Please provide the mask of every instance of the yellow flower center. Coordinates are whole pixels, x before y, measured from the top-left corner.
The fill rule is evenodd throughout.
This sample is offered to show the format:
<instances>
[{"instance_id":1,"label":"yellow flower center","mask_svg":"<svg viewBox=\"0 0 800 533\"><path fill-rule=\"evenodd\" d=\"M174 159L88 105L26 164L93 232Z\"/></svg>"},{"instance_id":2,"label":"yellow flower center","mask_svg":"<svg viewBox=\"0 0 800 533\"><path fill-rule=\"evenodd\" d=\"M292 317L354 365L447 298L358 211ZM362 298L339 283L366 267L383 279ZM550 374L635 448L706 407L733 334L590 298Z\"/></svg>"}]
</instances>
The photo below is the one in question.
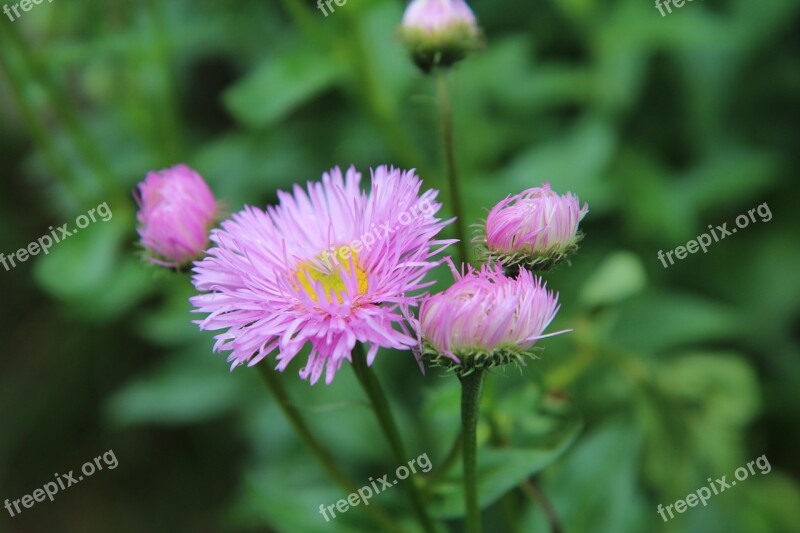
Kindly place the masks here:
<instances>
[{"instance_id":1,"label":"yellow flower center","mask_svg":"<svg viewBox=\"0 0 800 533\"><path fill-rule=\"evenodd\" d=\"M354 267L358 288L358 294L365 294L368 288L368 281L366 272L358 266L358 255L354 249L348 246L340 246L332 252L325 251L318 256L319 262L311 261L301 263L296 274L297 280L301 286L312 300L318 302L318 297L313 285L317 282L323 286L328 302L332 304L331 293L335 296L339 304L343 302L342 296L347 290L343 276L352 277ZM349 249L349 254L344 251Z\"/></svg>"}]
</instances>

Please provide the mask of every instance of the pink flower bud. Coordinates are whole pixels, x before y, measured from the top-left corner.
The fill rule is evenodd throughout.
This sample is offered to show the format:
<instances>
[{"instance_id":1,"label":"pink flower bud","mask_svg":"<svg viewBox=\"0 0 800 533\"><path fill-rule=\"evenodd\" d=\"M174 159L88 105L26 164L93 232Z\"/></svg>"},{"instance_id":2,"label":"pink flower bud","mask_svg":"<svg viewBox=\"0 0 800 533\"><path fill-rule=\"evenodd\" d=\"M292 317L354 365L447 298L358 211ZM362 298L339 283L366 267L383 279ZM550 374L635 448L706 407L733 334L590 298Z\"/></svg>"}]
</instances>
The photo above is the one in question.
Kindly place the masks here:
<instances>
[{"instance_id":1,"label":"pink flower bud","mask_svg":"<svg viewBox=\"0 0 800 533\"><path fill-rule=\"evenodd\" d=\"M425 72L429 72L435 67L447 67L460 60L480 45L481 33L475 16L464 0L413 0L406 9L400 31L401 37L408 47L416 64Z\"/></svg>"},{"instance_id":2,"label":"pink flower bud","mask_svg":"<svg viewBox=\"0 0 800 533\"><path fill-rule=\"evenodd\" d=\"M523 355L543 336L544 331L558 312L558 296L547 290L541 279L522 269L514 278L505 275L500 264L484 265L479 272L469 267L464 275L455 274L456 282L444 292L429 297L421 304L419 321L425 358L434 365L455 367L462 372L514 362L521 363Z\"/></svg>"},{"instance_id":3,"label":"pink flower bud","mask_svg":"<svg viewBox=\"0 0 800 533\"><path fill-rule=\"evenodd\" d=\"M474 14L464 0L413 0L406 9L403 19L402 28L408 30L418 30L431 34L451 30L454 26L463 25L477 29L477 21Z\"/></svg>"},{"instance_id":4,"label":"pink flower bud","mask_svg":"<svg viewBox=\"0 0 800 533\"><path fill-rule=\"evenodd\" d=\"M565 255L574 250L580 238L578 231L579 223L588 211L588 205L581 206L578 198L569 193L561 196L551 190L549 183L545 183L542 188L531 188L517 195L508 197L492 208L487 217L485 227L485 245L490 256L497 258L507 267L513 264L526 267L547 267L562 259Z\"/></svg>"},{"instance_id":5,"label":"pink flower bud","mask_svg":"<svg viewBox=\"0 0 800 533\"><path fill-rule=\"evenodd\" d=\"M151 254L150 260L163 266L180 267L201 256L208 245L208 234L218 214L218 205L209 187L197 172L182 163L168 169L149 172L144 180L138 184L138 193L134 190L134 196L140 208L137 215L139 224L138 231L143 245Z\"/></svg>"}]
</instances>

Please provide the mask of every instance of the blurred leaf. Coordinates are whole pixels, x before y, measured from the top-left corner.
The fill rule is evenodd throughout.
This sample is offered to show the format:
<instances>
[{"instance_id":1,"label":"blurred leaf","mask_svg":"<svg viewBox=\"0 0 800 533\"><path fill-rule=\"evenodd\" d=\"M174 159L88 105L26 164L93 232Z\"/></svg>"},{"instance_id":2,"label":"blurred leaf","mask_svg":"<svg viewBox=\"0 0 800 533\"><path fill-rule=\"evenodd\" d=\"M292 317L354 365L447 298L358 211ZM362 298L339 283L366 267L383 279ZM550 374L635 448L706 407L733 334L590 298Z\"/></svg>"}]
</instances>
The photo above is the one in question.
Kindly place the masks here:
<instances>
[{"instance_id":1,"label":"blurred leaf","mask_svg":"<svg viewBox=\"0 0 800 533\"><path fill-rule=\"evenodd\" d=\"M156 310L144 315L140 320L138 329L141 336L151 342L165 346L176 346L188 344L198 339L199 327L191 321L200 317L192 313L193 307L188 299L198 293L190 281L190 276L174 276L172 272L165 273L168 277L169 289L165 295L165 301L161 307Z\"/></svg>"},{"instance_id":2,"label":"blurred leaf","mask_svg":"<svg viewBox=\"0 0 800 533\"><path fill-rule=\"evenodd\" d=\"M629 420L617 419L603 424L590 434L585 436L557 465L543 473L543 489L550 498L557 514L563 522L564 530L585 533L597 533L649 531L657 516L654 509L646 508L642 493L638 483L638 464L641 454L642 437L638 430Z\"/></svg>"},{"instance_id":3,"label":"blurred leaf","mask_svg":"<svg viewBox=\"0 0 800 533\"><path fill-rule=\"evenodd\" d=\"M460 428L460 405L461 387L458 381L454 376L438 377L437 374L443 372L439 369L427 369L429 377L438 379L435 387L426 387L422 414L436 427L444 434L455 434Z\"/></svg>"},{"instance_id":4,"label":"blurred leaf","mask_svg":"<svg viewBox=\"0 0 800 533\"><path fill-rule=\"evenodd\" d=\"M659 365L656 374L656 389L652 391L650 402L641 404L642 425L648 429L647 453L645 457L643 472L665 500L683 496L688 487L701 485L708 476L737 467L744 457L744 449L740 437L742 430L751 423L758 411L760 403L760 393L755 373L742 357L726 353L714 353L690 352Z\"/></svg>"},{"instance_id":5,"label":"blurred leaf","mask_svg":"<svg viewBox=\"0 0 800 533\"><path fill-rule=\"evenodd\" d=\"M615 326L608 336L617 344L645 354L654 354L670 348L734 336L741 330L739 318L730 307L714 301L689 294L675 291L669 293L652 291L626 301L620 304Z\"/></svg>"},{"instance_id":6,"label":"blurred leaf","mask_svg":"<svg viewBox=\"0 0 800 533\"><path fill-rule=\"evenodd\" d=\"M548 436L548 445L501 449L485 447L479 450L478 464L479 502L481 508L487 507L496 501L504 494L558 459L572 443L580 432L581 424L571 423ZM430 505L434 516L445 518L461 517L466 513L463 498L463 471L459 466L443 481L432 489Z\"/></svg>"},{"instance_id":7,"label":"blurred leaf","mask_svg":"<svg viewBox=\"0 0 800 533\"><path fill-rule=\"evenodd\" d=\"M352 533L377 530L375 524L361 506L350 507L344 514L334 508L333 513L329 510L325 511L328 521L321 512L320 506L335 505L337 501L349 497L338 487L318 478L323 474L315 461L304 461L300 464L288 463L272 460L267 467L250 469L244 477L242 490L232 514L237 523L250 527L269 526L276 531L289 533L300 532L317 532ZM368 504L384 507L394 501L390 494L378 493ZM395 512L393 518L402 524L405 520ZM395 496L402 495L400 490L394 489ZM281 479L281 483L276 483L275 479Z\"/></svg>"},{"instance_id":8,"label":"blurred leaf","mask_svg":"<svg viewBox=\"0 0 800 533\"><path fill-rule=\"evenodd\" d=\"M249 128L261 128L273 125L295 109L333 85L343 73L342 65L334 60L332 56L320 53L305 44L292 44L269 59L242 80L225 92L224 99L226 106L238 121Z\"/></svg>"},{"instance_id":9,"label":"blurred leaf","mask_svg":"<svg viewBox=\"0 0 800 533\"><path fill-rule=\"evenodd\" d=\"M586 282L581 293L581 301L588 307L613 304L630 297L642 291L646 283L646 277L643 265L639 257L629 251L617 251L609 255Z\"/></svg>"},{"instance_id":10,"label":"blurred leaf","mask_svg":"<svg viewBox=\"0 0 800 533\"><path fill-rule=\"evenodd\" d=\"M112 320L133 306L153 289L152 273L141 267L141 260L126 248L130 223L125 218L126 213L121 209L106 223L101 219L83 229L77 229L74 220L69 223L69 231L74 231L73 235L53 245L48 255L35 256L34 277L41 288L57 299L74 304L70 310L80 316L101 321Z\"/></svg>"},{"instance_id":11,"label":"blurred leaf","mask_svg":"<svg viewBox=\"0 0 800 533\"><path fill-rule=\"evenodd\" d=\"M611 191L602 183L601 178L613 155L616 148L616 136L610 124L598 118L588 118L577 123L573 130L566 135L534 147L520 155L511 165L508 171L508 178L503 187L514 192L550 182L554 190L562 194L571 191L578 195L582 203L588 202L592 211L599 213L606 211L612 204Z\"/></svg>"},{"instance_id":12,"label":"blurred leaf","mask_svg":"<svg viewBox=\"0 0 800 533\"><path fill-rule=\"evenodd\" d=\"M106 407L107 415L114 425L124 427L141 424L192 424L217 416L228 411L235 406L247 390L245 383L251 383L250 376L244 376L240 373L232 374L228 366L216 356L197 350L191 350L183 354L168 359L144 376L135 379L122 388L110 398Z\"/></svg>"},{"instance_id":13,"label":"blurred leaf","mask_svg":"<svg viewBox=\"0 0 800 533\"><path fill-rule=\"evenodd\" d=\"M224 200L228 209L236 210L243 204L255 204L259 198L272 196L277 188L289 189L294 182L302 182L319 173L321 169L309 165L310 153L306 152L304 144L293 128L285 128L279 132L237 133L219 136L206 144L200 146L192 158L193 165L205 176L216 195Z\"/></svg>"},{"instance_id":14,"label":"blurred leaf","mask_svg":"<svg viewBox=\"0 0 800 533\"><path fill-rule=\"evenodd\" d=\"M658 384L664 391L690 405L703 407L701 428L707 429L709 424L743 427L750 423L758 411L760 400L758 381L754 371L742 357L725 353L721 354L707 353L686 353L672 360L658 373Z\"/></svg>"},{"instance_id":15,"label":"blurred leaf","mask_svg":"<svg viewBox=\"0 0 800 533\"><path fill-rule=\"evenodd\" d=\"M492 46L483 51L470 61L464 64L458 78L459 84L478 92L482 97L500 108L516 114L546 109L550 106L556 106L587 101L589 93L590 74L587 69L572 65L550 62L537 64L531 53L533 47L530 35L520 34L509 38L503 38L492 42ZM471 97L465 93L464 98Z\"/></svg>"},{"instance_id":16,"label":"blurred leaf","mask_svg":"<svg viewBox=\"0 0 800 533\"><path fill-rule=\"evenodd\" d=\"M387 465L390 457L383 435L351 369L343 367L330 387L312 387L297 377L298 369L305 364L309 347L305 347L280 377L288 393L319 440L343 460L348 456L357 457L361 464ZM247 405L242 424L243 432L259 454L276 448L302 452L300 456L307 458L306 452L294 430L288 423L272 397L263 386L258 386ZM402 431L404 420L402 409L398 406L392 409ZM405 440L409 450L413 450L410 434ZM246 373L256 373L255 369L243 369ZM274 361L268 360L261 364L275 365Z\"/></svg>"},{"instance_id":17,"label":"blurred leaf","mask_svg":"<svg viewBox=\"0 0 800 533\"><path fill-rule=\"evenodd\" d=\"M759 204L758 194L777 179L778 166L776 160L763 151L754 151L741 147L736 147L719 151L708 157L699 165L693 168L677 187L675 194L684 201L692 202L697 210L704 210L741 203L753 203L752 208Z\"/></svg>"},{"instance_id":18,"label":"blurred leaf","mask_svg":"<svg viewBox=\"0 0 800 533\"><path fill-rule=\"evenodd\" d=\"M797 512L800 507L800 488L796 481L781 473L773 470L766 476L760 476L753 481L753 486L748 485L749 492L746 504L736 507L742 514L742 529L750 533L790 532L797 529Z\"/></svg>"}]
</instances>

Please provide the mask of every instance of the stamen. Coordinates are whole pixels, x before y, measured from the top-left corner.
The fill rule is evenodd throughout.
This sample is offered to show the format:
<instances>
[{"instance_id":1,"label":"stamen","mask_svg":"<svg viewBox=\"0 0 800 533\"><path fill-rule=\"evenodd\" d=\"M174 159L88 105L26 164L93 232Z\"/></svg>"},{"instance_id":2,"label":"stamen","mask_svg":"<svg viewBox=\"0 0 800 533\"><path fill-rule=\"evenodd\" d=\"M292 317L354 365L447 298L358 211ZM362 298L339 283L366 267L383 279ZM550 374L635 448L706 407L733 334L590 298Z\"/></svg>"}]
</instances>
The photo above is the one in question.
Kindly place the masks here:
<instances>
[{"instance_id":1,"label":"stamen","mask_svg":"<svg viewBox=\"0 0 800 533\"><path fill-rule=\"evenodd\" d=\"M348 246L340 246L332 252L325 251L320 254L316 260L308 261L300 264L296 277L301 287L311 299L317 302L318 298L313 285L317 282L324 286L327 302L332 303L331 296L332 292L340 305L343 301L342 295L348 292L344 277L352 277L354 267L357 282L358 294L365 294L368 288L368 281L366 272L358 265L358 255L354 249ZM341 252L348 249L350 251L348 259L341 259L348 254Z\"/></svg>"}]
</instances>

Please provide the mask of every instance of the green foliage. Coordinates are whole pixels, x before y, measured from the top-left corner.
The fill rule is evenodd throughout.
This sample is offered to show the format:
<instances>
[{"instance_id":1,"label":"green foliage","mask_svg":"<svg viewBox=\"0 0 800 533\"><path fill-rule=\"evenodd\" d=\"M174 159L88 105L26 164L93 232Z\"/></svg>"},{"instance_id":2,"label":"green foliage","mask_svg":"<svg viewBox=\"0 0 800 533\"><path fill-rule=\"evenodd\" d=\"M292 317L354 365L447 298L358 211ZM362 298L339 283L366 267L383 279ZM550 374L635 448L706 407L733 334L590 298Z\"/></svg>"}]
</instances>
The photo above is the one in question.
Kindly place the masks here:
<instances>
[{"instance_id":1,"label":"green foliage","mask_svg":"<svg viewBox=\"0 0 800 533\"><path fill-rule=\"evenodd\" d=\"M579 432L580 424L574 424L549 437L550 442L537 445L530 443L524 448L485 448L480 450L478 465L479 494L481 508L489 507L504 495L558 459L575 439ZM462 517L465 512L463 493L463 473L459 467L454 470L452 475L447 477L432 489L430 504L435 516L446 518Z\"/></svg>"},{"instance_id":2,"label":"green foliage","mask_svg":"<svg viewBox=\"0 0 800 533\"><path fill-rule=\"evenodd\" d=\"M547 531L547 520L522 485L533 479L570 532L789 532L797 529L800 353L797 341L800 249L796 214L800 69L796 24L800 7L794 0L712 0L690 2L666 17L642 0L552 0L548 2L473 0L472 5L484 29L487 45L452 71L457 156L469 224L478 221L497 200L548 180L557 192L571 191L590 206L579 251L547 275L548 287L560 293L561 311L548 331L573 330L541 342L542 351L522 369L495 369L488 376L479 433L481 498L490 531ZM4 353L0 361L0 487L4 498L21 494L112 447L121 465L0 530L59 531L66 522L87 531L367 531L375 526L358 507L326 524L317 509L347 496L327 479L249 369L230 371L224 355L212 354L213 336L198 333L188 299L194 292L187 278L144 263L138 256L131 188L150 170L185 161L198 169L230 211L274 202L276 190L315 179L334 165L367 168L384 163L417 168L427 186L444 190L433 81L415 69L396 33L404 4L393 0L350 1L325 18L309 1L45 2L17 21L0 20L0 251L7 255L106 200L114 214L10 271L0 268ZM413 476L453 532L462 512L460 466L444 464L458 431L458 386L439 368L422 375L410 353L385 350L375 360L412 458L428 452L434 470ZM281 377L302 414L357 484L393 471L396 466L349 369L343 369L329 388L300 382L296 360ZM656 510L765 453L773 469L664 524ZM773 215L665 269L656 257L766 201ZM371 500L413 531L413 517L399 487ZM451 282L444 266L432 274L438 290Z\"/></svg>"}]
</instances>

